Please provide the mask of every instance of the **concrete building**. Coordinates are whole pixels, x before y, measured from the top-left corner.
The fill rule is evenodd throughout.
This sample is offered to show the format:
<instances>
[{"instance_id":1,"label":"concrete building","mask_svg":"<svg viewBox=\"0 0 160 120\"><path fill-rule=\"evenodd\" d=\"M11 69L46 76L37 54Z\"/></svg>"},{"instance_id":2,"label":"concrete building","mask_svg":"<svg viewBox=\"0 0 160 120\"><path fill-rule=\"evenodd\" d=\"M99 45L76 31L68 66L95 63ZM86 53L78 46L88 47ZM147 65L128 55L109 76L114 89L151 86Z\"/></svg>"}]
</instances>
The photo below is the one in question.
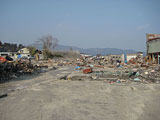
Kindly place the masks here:
<instances>
[{"instance_id":1,"label":"concrete building","mask_svg":"<svg viewBox=\"0 0 160 120\"><path fill-rule=\"evenodd\" d=\"M131 54L127 54L126 57L127 62L132 59L133 59L133 58L137 60L137 62L141 62L142 64L143 60L143 52L136 52L138 53Z\"/></svg>"},{"instance_id":2,"label":"concrete building","mask_svg":"<svg viewBox=\"0 0 160 120\"><path fill-rule=\"evenodd\" d=\"M124 54L116 54L114 55L108 55L104 57L107 61L109 64L113 64L117 63L117 61L125 62L124 61Z\"/></svg>"},{"instance_id":3,"label":"concrete building","mask_svg":"<svg viewBox=\"0 0 160 120\"><path fill-rule=\"evenodd\" d=\"M160 34L146 34L147 42L146 40L147 49L148 63L153 64L160 64Z\"/></svg>"},{"instance_id":4,"label":"concrete building","mask_svg":"<svg viewBox=\"0 0 160 120\"><path fill-rule=\"evenodd\" d=\"M137 53L133 54L127 54L126 57L127 62L133 58L136 58L137 57Z\"/></svg>"}]
</instances>

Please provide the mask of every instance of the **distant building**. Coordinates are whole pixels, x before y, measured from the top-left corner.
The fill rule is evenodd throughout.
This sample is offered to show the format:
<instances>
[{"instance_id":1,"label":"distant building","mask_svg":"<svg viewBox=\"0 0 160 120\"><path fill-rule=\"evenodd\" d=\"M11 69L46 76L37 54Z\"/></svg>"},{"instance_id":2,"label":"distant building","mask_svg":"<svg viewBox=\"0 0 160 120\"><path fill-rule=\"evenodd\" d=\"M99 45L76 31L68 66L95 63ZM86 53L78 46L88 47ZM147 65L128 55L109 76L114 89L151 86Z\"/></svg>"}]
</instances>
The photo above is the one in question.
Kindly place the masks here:
<instances>
[{"instance_id":1,"label":"distant building","mask_svg":"<svg viewBox=\"0 0 160 120\"><path fill-rule=\"evenodd\" d=\"M8 57L8 56L12 58L14 60L18 59L16 58L20 58L24 57L29 58L30 57L29 50L28 48L24 48L26 47L21 44L17 45L17 44L8 43L4 43L2 44L1 40L0 42L0 56L4 57Z\"/></svg>"},{"instance_id":2,"label":"distant building","mask_svg":"<svg viewBox=\"0 0 160 120\"><path fill-rule=\"evenodd\" d=\"M137 56L136 52L135 54L127 54L126 57L127 62L133 58L136 58Z\"/></svg>"},{"instance_id":3,"label":"distant building","mask_svg":"<svg viewBox=\"0 0 160 120\"><path fill-rule=\"evenodd\" d=\"M146 40L147 50L148 62L151 63L156 64L160 64L160 34L146 34L147 42Z\"/></svg>"},{"instance_id":4,"label":"distant building","mask_svg":"<svg viewBox=\"0 0 160 120\"><path fill-rule=\"evenodd\" d=\"M18 58L23 58L24 57L28 58L31 57L30 52L28 48L23 48L19 50L18 53L18 55L19 53Z\"/></svg>"},{"instance_id":5,"label":"distant building","mask_svg":"<svg viewBox=\"0 0 160 120\"><path fill-rule=\"evenodd\" d=\"M85 53L80 53L80 55L84 58L92 57L92 55L89 55Z\"/></svg>"},{"instance_id":6,"label":"distant building","mask_svg":"<svg viewBox=\"0 0 160 120\"><path fill-rule=\"evenodd\" d=\"M105 60L106 59L108 63L113 64L117 63L117 61L124 62L124 54L116 54L114 55L113 54L105 56Z\"/></svg>"},{"instance_id":7,"label":"distant building","mask_svg":"<svg viewBox=\"0 0 160 120\"><path fill-rule=\"evenodd\" d=\"M17 52L0 52L0 56L4 57L9 56L14 59L17 59Z\"/></svg>"},{"instance_id":8,"label":"distant building","mask_svg":"<svg viewBox=\"0 0 160 120\"><path fill-rule=\"evenodd\" d=\"M126 57L127 62L132 59L134 58L135 59L139 60L139 62L142 62L143 58L143 52L136 52L138 53L131 54L127 54Z\"/></svg>"}]
</instances>

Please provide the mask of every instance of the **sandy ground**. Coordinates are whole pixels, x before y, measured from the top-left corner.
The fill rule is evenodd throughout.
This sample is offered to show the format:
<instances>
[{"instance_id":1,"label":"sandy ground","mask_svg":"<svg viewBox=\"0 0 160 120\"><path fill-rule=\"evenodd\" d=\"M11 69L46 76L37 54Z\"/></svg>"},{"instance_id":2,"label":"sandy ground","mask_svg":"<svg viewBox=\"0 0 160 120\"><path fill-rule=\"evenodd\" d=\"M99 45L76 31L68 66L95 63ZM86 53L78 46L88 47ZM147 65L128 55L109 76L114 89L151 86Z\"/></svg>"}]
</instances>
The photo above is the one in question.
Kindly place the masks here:
<instances>
[{"instance_id":1,"label":"sandy ground","mask_svg":"<svg viewBox=\"0 0 160 120\"><path fill-rule=\"evenodd\" d=\"M112 85L106 83L102 81L79 81L59 80L60 77L72 72L72 68L66 67L44 73L38 76L35 76L21 81L17 81L6 83L0 85L1 94L4 92L8 92L8 96L0 99L0 120L160 120L160 84L130 84L126 86L120 84Z\"/></svg>"}]
</instances>

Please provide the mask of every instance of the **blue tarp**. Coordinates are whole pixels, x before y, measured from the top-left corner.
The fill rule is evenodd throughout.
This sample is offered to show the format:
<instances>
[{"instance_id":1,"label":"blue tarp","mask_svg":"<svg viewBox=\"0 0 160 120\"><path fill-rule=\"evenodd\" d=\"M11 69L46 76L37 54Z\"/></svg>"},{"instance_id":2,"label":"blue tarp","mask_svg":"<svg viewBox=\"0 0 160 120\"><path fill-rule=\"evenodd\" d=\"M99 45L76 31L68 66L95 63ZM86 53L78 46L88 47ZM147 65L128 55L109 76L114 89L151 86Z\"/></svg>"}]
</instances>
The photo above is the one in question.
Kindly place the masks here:
<instances>
[{"instance_id":1,"label":"blue tarp","mask_svg":"<svg viewBox=\"0 0 160 120\"><path fill-rule=\"evenodd\" d=\"M21 54L17 56L18 59L22 57L22 55Z\"/></svg>"}]
</instances>

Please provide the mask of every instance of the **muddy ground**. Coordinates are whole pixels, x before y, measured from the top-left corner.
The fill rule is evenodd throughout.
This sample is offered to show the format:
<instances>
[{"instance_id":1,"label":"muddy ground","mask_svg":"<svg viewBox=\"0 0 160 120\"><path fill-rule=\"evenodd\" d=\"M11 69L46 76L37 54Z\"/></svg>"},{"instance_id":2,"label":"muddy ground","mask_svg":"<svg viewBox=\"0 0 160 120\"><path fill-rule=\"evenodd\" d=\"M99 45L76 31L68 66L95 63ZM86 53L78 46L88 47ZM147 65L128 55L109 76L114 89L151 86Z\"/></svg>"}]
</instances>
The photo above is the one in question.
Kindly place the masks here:
<instances>
[{"instance_id":1,"label":"muddy ground","mask_svg":"<svg viewBox=\"0 0 160 120\"><path fill-rule=\"evenodd\" d=\"M8 93L8 96L0 98L0 120L160 120L160 84L155 84L133 83L125 85L120 83L118 84L110 84L103 81L87 81L80 81L60 80L60 78L65 75L74 71L73 67L63 67L56 70L52 70L48 72L38 75L30 77L25 78L21 78L22 80L13 81L6 83L0 84L0 94Z\"/></svg>"}]
</instances>

